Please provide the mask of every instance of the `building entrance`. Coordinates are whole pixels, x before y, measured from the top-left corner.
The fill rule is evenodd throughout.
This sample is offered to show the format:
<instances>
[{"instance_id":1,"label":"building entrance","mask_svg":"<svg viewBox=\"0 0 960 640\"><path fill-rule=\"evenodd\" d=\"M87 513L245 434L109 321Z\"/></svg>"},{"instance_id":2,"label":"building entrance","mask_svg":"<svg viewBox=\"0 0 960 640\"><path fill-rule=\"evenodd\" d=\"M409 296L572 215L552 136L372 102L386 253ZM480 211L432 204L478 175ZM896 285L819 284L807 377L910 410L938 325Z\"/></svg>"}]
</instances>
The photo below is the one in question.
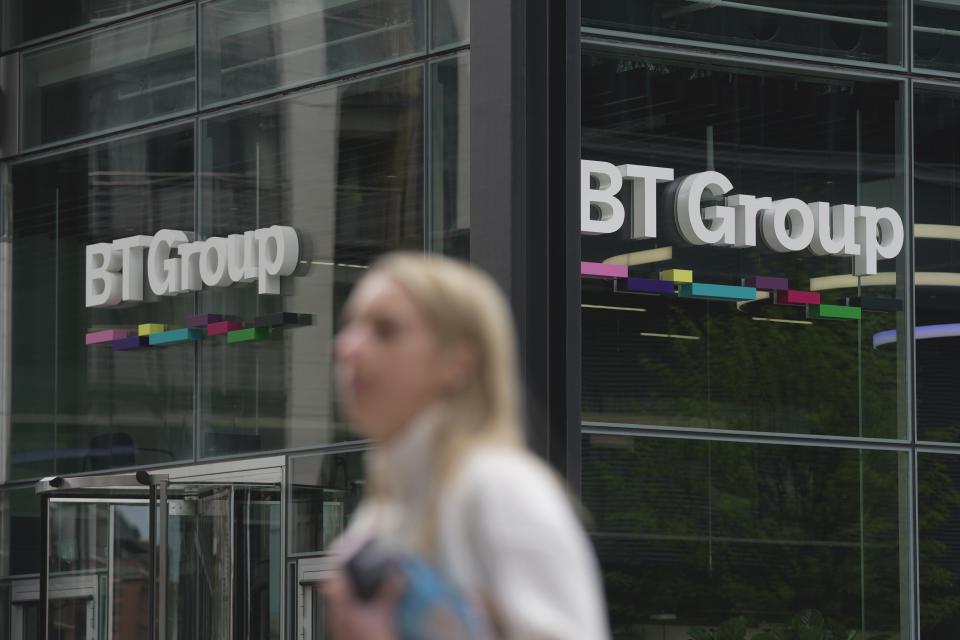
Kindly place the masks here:
<instances>
[{"instance_id":1,"label":"building entrance","mask_svg":"<svg viewBox=\"0 0 960 640\"><path fill-rule=\"evenodd\" d=\"M118 640L276 638L281 627L281 486L279 482L227 482L219 478L195 481L142 471L134 473L69 478L57 477L43 479L36 488L41 502L41 539L46 551L36 585L23 584L14 600L13 638Z\"/></svg>"}]
</instances>

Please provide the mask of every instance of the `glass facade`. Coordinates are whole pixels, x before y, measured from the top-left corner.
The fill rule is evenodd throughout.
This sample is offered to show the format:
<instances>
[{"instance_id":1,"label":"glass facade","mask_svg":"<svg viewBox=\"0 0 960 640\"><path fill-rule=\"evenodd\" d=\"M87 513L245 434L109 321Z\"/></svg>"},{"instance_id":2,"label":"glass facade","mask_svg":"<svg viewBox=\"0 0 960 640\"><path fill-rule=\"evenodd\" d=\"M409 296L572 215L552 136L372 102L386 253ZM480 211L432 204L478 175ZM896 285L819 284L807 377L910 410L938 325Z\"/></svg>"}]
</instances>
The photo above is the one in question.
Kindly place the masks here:
<instances>
[{"instance_id":1,"label":"glass facade","mask_svg":"<svg viewBox=\"0 0 960 640\"><path fill-rule=\"evenodd\" d=\"M349 519L363 491L363 448L340 420L333 398L331 348L341 306L353 284L380 254L399 249L469 256L470 8L466 0L247 2L231 0L79 3L73 12L46 3L0 1L0 46L18 79L3 105L16 130L16 154L4 148L0 194L0 355L0 638L35 638L44 623L51 638L142 638L162 614L168 638L324 638L323 613L314 568ZM106 307L87 307L87 246L175 231L192 244L279 225L296 229L299 259L276 295L260 295L257 281L226 288L186 284L180 296L152 293L150 264L134 253L130 263L142 268L144 299ZM188 479L167 485L164 605L152 599L149 573L158 567L160 525L149 518L158 495L136 490L92 490L80 497L55 492L42 503L33 486L43 476L105 477L143 468ZM178 330L206 313L249 326L254 340L242 343L201 328L205 339L154 349L140 331ZM133 333L134 350L88 343L95 332ZM256 322L275 317L297 321L258 329Z\"/></svg>"},{"instance_id":2,"label":"glass facade","mask_svg":"<svg viewBox=\"0 0 960 640\"><path fill-rule=\"evenodd\" d=\"M720 43L754 49L893 64L902 63L899 44L902 37L901 2L889 0L861 3L812 2L800 0L753 1L707 0L669 0L647 3L633 3L614 0L600 0L583 4L583 24L588 29L609 32L621 31L680 39Z\"/></svg>"},{"instance_id":3,"label":"glass facade","mask_svg":"<svg viewBox=\"0 0 960 640\"><path fill-rule=\"evenodd\" d=\"M354 282L377 256L392 249L422 250L432 245L452 253L466 253L465 157L463 85L468 84L468 58L461 54L312 90L19 163L10 167L13 296L12 407L11 479L192 459L195 445L201 458L313 446L351 437L339 425L332 400L330 346L341 303ZM279 297L259 296L256 287L206 291L113 309L83 309L84 246L132 235L151 235L166 228L219 237L278 224L295 227L306 241L296 276ZM195 314L210 312L243 319L284 312L309 315L309 324L249 350L212 342L190 347L123 352L84 346L86 332L160 323L174 325ZM426 160L429 152L432 199L428 209ZM425 105L428 90L437 98L435 105Z\"/></svg>"},{"instance_id":4,"label":"glass facade","mask_svg":"<svg viewBox=\"0 0 960 640\"><path fill-rule=\"evenodd\" d=\"M471 28L521 32L519 13L490 21L491 8L464 0L0 0L0 566L0 640L34 637L45 623L51 638L144 638L151 599L148 575L160 551L157 497L143 489L37 496L36 481L52 475L98 478L140 470L167 474L165 621L167 638L324 638L320 583L331 571L326 553L362 498L364 443L350 433L335 404L330 350L342 303L375 258L396 248L491 261L471 244L471 216L500 220L470 188L479 163L506 163L524 179L541 177L522 144L495 158L469 135L492 116L532 123L531 101L481 92L495 63L473 52ZM960 28L956 3L930 0L860 3L739 0L581 1L579 127L524 144L571 148L551 136L578 136L582 160L670 172L651 190L628 174L618 197L625 223L613 231L580 236L579 347L580 437L567 445L580 461L579 491L602 569L614 638L649 640L954 640L960 632L960 401L955 393L960 342L960 219ZM295 228L300 255L274 295L261 295L256 272L230 288L179 280L186 292L104 307L86 306L87 246L176 230L188 245L217 242L276 225ZM808 207L828 236L860 233L844 212L894 211L905 226L904 248L863 275L859 258L775 246L763 212L786 200ZM722 173L732 189L704 197L705 230L736 220L719 242L695 242L676 216L685 178L705 172ZM219 336L187 324L211 313L245 336ZM134 350L87 343L89 334L131 332ZM144 348L159 325L194 337L172 346ZM530 40L523 75L536 76L544 48ZM793 240L804 234L804 216L786 215L782 231ZM557 292L528 273L535 256L508 277ZM519 243L534 256L544 248L528 224ZM204 248L182 262L214 273ZM609 210L588 208L587 223L602 223ZM595 175L581 189L606 188Z\"/></svg>"},{"instance_id":5,"label":"glass facade","mask_svg":"<svg viewBox=\"0 0 960 640\"><path fill-rule=\"evenodd\" d=\"M914 62L916 67L932 70L957 71L960 60L960 13L954 4L937 0L913 0L913 14Z\"/></svg>"},{"instance_id":6,"label":"glass facade","mask_svg":"<svg viewBox=\"0 0 960 640\"><path fill-rule=\"evenodd\" d=\"M24 53L22 61L22 87L23 97L21 141L24 148L30 148L194 110L196 97L195 40L195 12L191 6L174 10L94 32Z\"/></svg>"},{"instance_id":7,"label":"glass facade","mask_svg":"<svg viewBox=\"0 0 960 640\"><path fill-rule=\"evenodd\" d=\"M655 637L667 629L741 625L753 631L781 630L806 610L816 610L830 628L843 631L831 637L899 637L903 624L901 605L908 546L900 516L908 471L907 454L899 452L594 435L586 435L583 452L583 497L593 516L593 534L604 571L614 638Z\"/></svg>"},{"instance_id":8,"label":"glass facade","mask_svg":"<svg viewBox=\"0 0 960 640\"><path fill-rule=\"evenodd\" d=\"M914 106L915 138L915 200L916 330L918 339L916 343L917 409L917 436L923 440L957 442L960 437L960 405L949 383L953 372L948 363L955 362L956 339L922 339L937 327L956 329L960 314L960 277L960 256L956 233L960 219L954 203L960 194L960 179L953 168L960 159L960 144L955 136L959 131L955 117L960 107L960 94L948 89L922 86L916 90Z\"/></svg>"},{"instance_id":9,"label":"glass facade","mask_svg":"<svg viewBox=\"0 0 960 640\"><path fill-rule=\"evenodd\" d=\"M582 283L582 493L603 570L614 638L953 638L958 634L957 519L960 515L955 486L957 437L955 267L957 178L956 119L960 87L953 79L954 6L917 0L910 3L713 2L583 3L581 158L621 168L624 227L581 237L582 261L627 271L619 278L597 277L586 267ZM875 274L862 274L855 259L806 250L786 252L767 241L762 212L792 197L802 202L896 210L906 229L904 248L895 258L878 260ZM721 228L725 205L737 220L732 237L697 244L679 222L686 176L719 171L733 186L705 193L705 228ZM673 170L639 189L624 167L630 164ZM749 199L730 200L734 193L770 198L770 205L756 206L757 237L747 242ZM815 305L845 309L848 319L825 319ZM642 218L655 201L656 235ZM594 205L588 219L601 223L609 213ZM597 191L606 187L595 175L587 185ZM795 237L799 217L786 226ZM828 227L838 234L840 217Z\"/></svg>"},{"instance_id":10,"label":"glass facade","mask_svg":"<svg viewBox=\"0 0 960 640\"><path fill-rule=\"evenodd\" d=\"M960 632L960 607L957 603L957 586L960 573L960 543L957 538L960 527L960 483L960 457L952 454L934 453L921 453L918 459L918 522L920 541L918 552L920 577L920 620L923 638L953 638Z\"/></svg>"},{"instance_id":11,"label":"glass facade","mask_svg":"<svg viewBox=\"0 0 960 640\"><path fill-rule=\"evenodd\" d=\"M290 487L290 547L293 554L308 554L324 551L348 523L362 496L364 485L363 453L359 450L304 455L292 458L290 465L291 480Z\"/></svg>"},{"instance_id":12,"label":"glass facade","mask_svg":"<svg viewBox=\"0 0 960 640\"><path fill-rule=\"evenodd\" d=\"M861 323L811 322L802 306L775 305L766 291L756 300L736 302L637 295L598 281L584 284L583 415L590 421L895 438L905 433L902 389L905 377L895 348L874 349L872 334L903 325L902 312L868 314ZM730 179L738 193L836 203L856 203L902 210L904 182L897 132L902 130L902 85L748 69L744 67L590 50L584 59L583 157L620 165L632 163L672 168L677 177L715 168ZM789 279L790 287L818 292L824 303L835 304L860 294L899 299L898 273L903 265L881 260L878 274L865 283L850 275L850 259L778 252L760 246L740 248L690 245L662 215L657 237L637 241L622 234L587 236L582 241L583 260L627 264L631 276L652 279L670 269L692 270L696 280L736 286L751 276L773 275Z\"/></svg>"},{"instance_id":13,"label":"glass facade","mask_svg":"<svg viewBox=\"0 0 960 640\"><path fill-rule=\"evenodd\" d=\"M159 319L189 316L194 306L187 297L163 297L150 304L111 309L89 309L84 306L84 246L137 234L151 234L162 228L194 230L194 128L189 122L16 164L9 171L13 194L10 203L13 288L11 330L17 338L12 345L12 392L10 478L15 479L184 460L192 456L194 354L186 349L124 352L84 347L84 335L95 328L134 326Z\"/></svg>"},{"instance_id":14,"label":"glass facade","mask_svg":"<svg viewBox=\"0 0 960 640\"><path fill-rule=\"evenodd\" d=\"M408 0L393 2L330 2L326 0L291 1L287 0L217 0L201 5L200 12L204 31L201 58L203 81L202 102L206 105L241 96L313 81L326 76L385 64L426 51L425 0Z\"/></svg>"},{"instance_id":15,"label":"glass facade","mask_svg":"<svg viewBox=\"0 0 960 640\"><path fill-rule=\"evenodd\" d=\"M238 350L225 342L206 342L201 345L200 436L201 456L211 456L307 446L333 441L337 424L332 397L331 344L340 308L352 284L376 256L392 249L422 250L424 243L424 67L417 66L204 119L200 123L200 176L201 227L204 237L227 235L277 224L292 226L310 242L309 254L301 257L303 274L293 279L284 295L273 298L258 295L255 288L210 290L200 293L200 308L243 318L278 312L309 314L313 322L255 350Z\"/></svg>"},{"instance_id":16,"label":"glass facade","mask_svg":"<svg viewBox=\"0 0 960 640\"><path fill-rule=\"evenodd\" d=\"M85 2L65 3L54 0L10 0L3 3L0 19L2 19L3 49L7 50L36 40L58 35L124 18L146 10L171 4L178 0L90 0Z\"/></svg>"}]
</instances>

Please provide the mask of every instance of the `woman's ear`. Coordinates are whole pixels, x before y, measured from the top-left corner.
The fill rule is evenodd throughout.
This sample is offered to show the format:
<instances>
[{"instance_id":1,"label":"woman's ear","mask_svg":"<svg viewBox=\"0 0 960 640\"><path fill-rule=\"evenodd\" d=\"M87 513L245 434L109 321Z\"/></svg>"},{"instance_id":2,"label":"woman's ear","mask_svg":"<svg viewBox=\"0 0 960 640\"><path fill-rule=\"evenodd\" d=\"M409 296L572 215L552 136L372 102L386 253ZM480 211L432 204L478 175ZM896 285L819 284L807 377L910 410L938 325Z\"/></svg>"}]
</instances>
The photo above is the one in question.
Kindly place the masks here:
<instances>
[{"instance_id":1,"label":"woman's ear","mask_svg":"<svg viewBox=\"0 0 960 640\"><path fill-rule=\"evenodd\" d=\"M477 356L476 349L470 345L461 341L448 347L443 353L440 376L444 387L449 390L456 390L464 386L471 376L475 374L477 363Z\"/></svg>"}]
</instances>

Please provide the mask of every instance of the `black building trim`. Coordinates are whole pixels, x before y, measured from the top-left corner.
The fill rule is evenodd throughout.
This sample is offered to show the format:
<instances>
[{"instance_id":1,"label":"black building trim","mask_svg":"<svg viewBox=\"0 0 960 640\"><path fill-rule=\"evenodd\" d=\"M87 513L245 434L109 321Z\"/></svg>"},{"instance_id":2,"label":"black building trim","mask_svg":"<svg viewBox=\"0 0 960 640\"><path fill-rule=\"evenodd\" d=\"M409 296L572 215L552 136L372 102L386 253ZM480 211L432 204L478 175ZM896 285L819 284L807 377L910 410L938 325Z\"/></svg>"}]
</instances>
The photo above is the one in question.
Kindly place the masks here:
<instances>
[{"instance_id":1,"label":"black building trim","mask_svg":"<svg viewBox=\"0 0 960 640\"><path fill-rule=\"evenodd\" d=\"M580 362L579 195L580 120L580 0L487 0L471 3L471 256L475 263L489 271L506 292L515 311L521 352L521 365L529 397L530 444L565 476L575 492L580 488Z\"/></svg>"}]
</instances>

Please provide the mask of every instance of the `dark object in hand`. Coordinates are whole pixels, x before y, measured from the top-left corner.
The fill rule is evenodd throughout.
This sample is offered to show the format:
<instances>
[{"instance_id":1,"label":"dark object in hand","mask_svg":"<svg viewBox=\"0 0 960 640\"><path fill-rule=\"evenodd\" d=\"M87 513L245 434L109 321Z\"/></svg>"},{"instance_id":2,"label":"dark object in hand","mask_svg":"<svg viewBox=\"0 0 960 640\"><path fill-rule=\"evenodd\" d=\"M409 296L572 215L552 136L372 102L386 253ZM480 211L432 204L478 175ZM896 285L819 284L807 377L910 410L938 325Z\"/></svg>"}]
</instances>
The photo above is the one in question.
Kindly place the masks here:
<instances>
[{"instance_id":1,"label":"dark object in hand","mask_svg":"<svg viewBox=\"0 0 960 640\"><path fill-rule=\"evenodd\" d=\"M354 596L361 601L368 601L374 598L389 575L401 572L401 565L399 559L387 551L373 540L369 540L345 563L345 571L352 586Z\"/></svg>"}]
</instances>

